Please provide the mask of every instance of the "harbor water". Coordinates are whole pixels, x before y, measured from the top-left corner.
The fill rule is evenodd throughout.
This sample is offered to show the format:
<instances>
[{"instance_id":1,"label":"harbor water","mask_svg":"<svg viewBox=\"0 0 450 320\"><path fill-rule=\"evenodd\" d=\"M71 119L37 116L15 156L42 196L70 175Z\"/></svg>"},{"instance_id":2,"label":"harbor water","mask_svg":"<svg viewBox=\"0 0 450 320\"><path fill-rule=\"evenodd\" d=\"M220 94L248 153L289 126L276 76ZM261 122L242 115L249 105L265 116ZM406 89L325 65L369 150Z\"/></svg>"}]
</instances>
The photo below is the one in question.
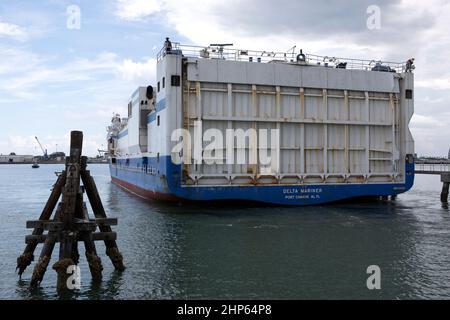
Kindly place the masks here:
<instances>
[{"instance_id":1,"label":"harbor water","mask_svg":"<svg viewBox=\"0 0 450 320\"><path fill-rule=\"evenodd\" d=\"M119 225L113 228L118 234L118 242L127 269L121 274L115 272L105 253L104 245L99 242L97 248L104 267L102 284L92 284L85 257L81 255L81 288L70 296L76 299L344 299L397 299L450 298L450 210L439 202L441 186L439 176L416 175L414 189L392 201L371 201L349 202L307 207L284 207L260 205L246 206L232 203L200 205L148 202L123 190L111 182L107 165L89 165L108 215L119 219ZM24 237L32 231L25 228L25 221L38 218L56 179L54 172L63 170L63 165L43 165L38 169L32 169L30 165L1 165L0 170L0 299L59 299L56 290L56 273L50 266L57 261L57 246L40 289L30 293L28 286L34 262L26 271L20 281L15 271L16 259L24 249ZM367 289L367 267L377 264L381 271L381 290ZM39 255L41 245L34 255ZM84 252L81 245L80 254Z\"/></svg>"}]
</instances>

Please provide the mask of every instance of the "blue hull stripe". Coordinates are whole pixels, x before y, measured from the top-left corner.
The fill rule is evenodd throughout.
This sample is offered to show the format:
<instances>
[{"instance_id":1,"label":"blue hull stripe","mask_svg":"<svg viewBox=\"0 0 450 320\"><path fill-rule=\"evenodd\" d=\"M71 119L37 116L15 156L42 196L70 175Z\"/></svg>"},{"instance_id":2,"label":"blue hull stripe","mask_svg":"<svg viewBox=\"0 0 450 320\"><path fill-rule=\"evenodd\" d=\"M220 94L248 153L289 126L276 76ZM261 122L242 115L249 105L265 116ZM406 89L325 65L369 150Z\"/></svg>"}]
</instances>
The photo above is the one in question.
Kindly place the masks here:
<instances>
[{"instance_id":1,"label":"blue hull stripe","mask_svg":"<svg viewBox=\"0 0 450 320\"><path fill-rule=\"evenodd\" d=\"M396 195L410 189L414 181L414 164L406 164L406 182L389 184L383 183L339 184L323 184L252 186L254 185L238 186L181 186L181 166L172 164L170 156L164 156L158 162L156 158L140 158L128 159L128 166L125 159L117 159L117 165L110 165L111 176L145 190L169 195L188 200L200 201L233 199L254 201L285 205L313 205L361 196L383 196Z\"/></svg>"},{"instance_id":2,"label":"blue hull stripe","mask_svg":"<svg viewBox=\"0 0 450 320\"><path fill-rule=\"evenodd\" d=\"M166 108L166 100L165 98L163 99L157 103L155 107L155 111L154 111L147 116L147 123L149 124L156 119L157 113Z\"/></svg>"},{"instance_id":3,"label":"blue hull stripe","mask_svg":"<svg viewBox=\"0 0 450 320\"><path fill-rule=\"evenodd\" d=\"M128 129L126 129L126 130L120 133L119 132L118 138L120 139L128 135Z\"/></svg>"}]
</instances>

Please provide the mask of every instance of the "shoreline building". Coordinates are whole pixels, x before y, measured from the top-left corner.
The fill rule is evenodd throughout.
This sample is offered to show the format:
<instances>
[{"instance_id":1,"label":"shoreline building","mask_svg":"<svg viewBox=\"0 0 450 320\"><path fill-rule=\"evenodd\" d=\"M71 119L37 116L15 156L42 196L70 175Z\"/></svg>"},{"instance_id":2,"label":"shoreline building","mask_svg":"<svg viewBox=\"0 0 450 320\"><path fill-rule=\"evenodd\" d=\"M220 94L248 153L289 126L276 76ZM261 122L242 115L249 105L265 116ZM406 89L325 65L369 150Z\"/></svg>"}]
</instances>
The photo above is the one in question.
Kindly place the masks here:
<instances>
[{"instance_id":1,"label":"shoreline building","mask_svg":"<svg viewBox=\"0 0 450 320\"><path fill-rule=\"evenodd\" d=\"M32 163L34 158L34 156L30 155L16 155L15 153L11 153L8 155L0 155L0 164L11 164L24 163L22 164Z\"/></svg>"}]
</instances>

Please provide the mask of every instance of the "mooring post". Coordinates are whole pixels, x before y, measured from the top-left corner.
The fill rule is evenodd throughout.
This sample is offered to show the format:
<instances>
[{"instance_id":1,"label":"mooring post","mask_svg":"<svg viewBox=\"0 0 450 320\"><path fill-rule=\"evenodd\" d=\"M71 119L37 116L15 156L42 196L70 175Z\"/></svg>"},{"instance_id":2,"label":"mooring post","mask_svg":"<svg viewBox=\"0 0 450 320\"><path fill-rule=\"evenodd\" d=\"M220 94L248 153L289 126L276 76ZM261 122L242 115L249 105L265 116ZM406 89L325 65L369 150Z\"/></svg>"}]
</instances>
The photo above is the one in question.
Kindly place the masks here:
<instances>
[{"instance_id":1,"label":"mooring post","mask_svg":"<svg viewBox=\"0 0 450 320\"><path fill-rule=\"evenodd\" d=\"M449 189L450 179L450 173L442 173L441 176L441 181L443 184L441 195L441 202L446 203L448 202Z\"/></svg>"},{"instance_id":2,"label":"mooring post","mask_svg":"<svg viewBox=\"0 0 450 320\"><path fill-rule=\"evenodd\" d=\"M73 289L68 280L78 268L68 269L79 263L79 255L78 241L84 242L86 257L93 280L101 281L103 267L95 245L95 241L104 241L107 248L106 252L117 270L124 270L123 260L116 243L117 234L111 230L111 225L117 225L117 219L107 217L95 184L94 180L86 169L87 163L87 157L81 157L82 151L83 134L79 131L71 131L70 155L66 159L66 168L58 178L51 195L39 219L27 221L27 228L33 228L33 233L25 238L27 246L24 252L17 260L17 266L20 276L33 259L33 254L38 243L44 243L39 259L33 271L30 287L35 288L41 283L51 258L56 243L59 242L59 260L52 266L57 273L57 287L58 291ZM90 219L86 204L83 200L85 189L95 214L95 219ZM54 209L61 195L62 195L53 219L51 217ZM79 185L83 179L84 186Z\"/></svg>"},{"instance_id":3,"label":"mooring post","mask_svg":"<svg viewBox=\"0 0 450 320\"><path fill-rule=\"evenodd\" d=\"M76 261L73 261L75 248L73 247L77 241L78 234L73 226L77 205L77 201L80 191L80 160L82 151L83 137L83 133L79 131L71 131L70 154L66 161L66 181L62 198L62 212L61 219L63 226L63 230L61 233L62 238L60 242L59 261L54 264L53 269L58 273L57 282L57 287L59 290L63 290L67 288L67 279L71 276L67 272L69 266L74 265Z\"/></svg>"}]
</instances>

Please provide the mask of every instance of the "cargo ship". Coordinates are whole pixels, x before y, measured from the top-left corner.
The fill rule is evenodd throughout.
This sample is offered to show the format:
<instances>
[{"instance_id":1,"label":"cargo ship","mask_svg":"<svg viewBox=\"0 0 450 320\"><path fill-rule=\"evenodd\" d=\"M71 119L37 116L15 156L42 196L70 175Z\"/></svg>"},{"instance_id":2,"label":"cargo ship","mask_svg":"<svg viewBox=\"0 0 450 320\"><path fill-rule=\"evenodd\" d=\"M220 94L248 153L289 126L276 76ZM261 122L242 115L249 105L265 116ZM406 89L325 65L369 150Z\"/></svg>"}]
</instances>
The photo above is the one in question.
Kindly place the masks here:
<instances>
[{"instance_id":1,"label":"cargo ship","mask_svg":"<svg viewBox=\"0 0 450 320\"><path fill-rule=\"evenodd\" d=\"M414 111L414 95L413 64L411 59L403 63L318 56L293 49L288 52L256 51L230 48L228 44L218 44L202 47L172 43L167 40L157 57L157 79L155 85L139 87L129 98L127 117L115 114L107 130L109 166L112 182L146 199L177 201L202 201L237 200L262 202L279 205L313 205L357 197L394 196L411 189L414 179L414 142L408 126Z\"/></svg>"}]
</instances>

